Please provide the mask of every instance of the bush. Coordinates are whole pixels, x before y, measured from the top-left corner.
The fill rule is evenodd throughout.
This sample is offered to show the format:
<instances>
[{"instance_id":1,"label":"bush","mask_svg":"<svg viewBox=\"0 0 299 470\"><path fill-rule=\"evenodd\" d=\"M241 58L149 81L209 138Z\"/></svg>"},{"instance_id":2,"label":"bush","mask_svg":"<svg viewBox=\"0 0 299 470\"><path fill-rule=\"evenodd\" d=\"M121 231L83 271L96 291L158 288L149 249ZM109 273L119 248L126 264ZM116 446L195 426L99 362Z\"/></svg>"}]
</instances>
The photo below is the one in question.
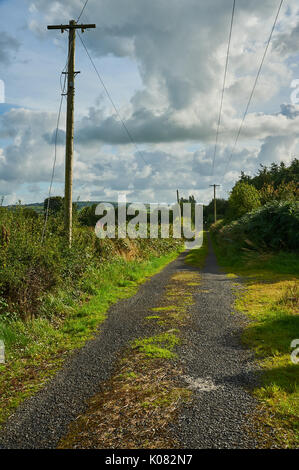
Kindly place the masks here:
<instances>
[{"instance_id":1,"label":"bush","mask_svg":"<svg viewBox=\"0 0 299 470\"><path fill-rule=\"evenodd\" d=\"M260 191L261 203L264 204L275 201L294 201L298 200L299 196L299 191L298 186L295 181L292 181L288 183L281 183L276 189L273 184L268 184L264 185Z\"/></svg>"},{"instance_id":2,"label":"bush","mask_svg":"<svg viewBox=\"0 0 299 470\"><path fill-rule=\"evenodd\" d=\"M53 215L57 214L63 210L64 204L64 198L60 196L53 196L49 198L46 198L44 201L44 214L45 212L45 215L49 205L49 215Z\"/></svg>"},{"instance_id":3,"label":"bush","mask_svg":"<svg viewBox=\"0 0 299 470\"><path fill-rule=\"evenodd\" d=\"M55 217L50 214L45 238L41 244L41 236L44 224L44 215L33 214L21 206L16 206L13 211L0 206L0 319L19 318L26 320L47 313L47 307L52 305L47 299L62 290L68 294L68 298L78 299L82 293L82 280L91 272L98 270L105 261L119 258L138 259L147 259L151 256L166 254L182 244L181 240L165 240L161 239L153 240L144 239L130 240L122 240L98 239L94 232L94 228L80 226L74 219L72 248L69 248L64 235L63 215L60 211ZM48 316L60 312L51 312L49 307Z\"/></svg>"},{"instance_id":4,"label":"bush","mask_svg":"<svg viewBox=\"0 0 299 470\"><path fill-rule=\"evenodd\" d=\"M210 224L214 222L214 202L212 199L209 204L204 206L203 209L203 213L204 223ZM225 217L227 213L228 209L228 201L224 199L219 198L216 198L217 213L217 217L219 220Z\"/></svg>"},{"instance_id":5,"label":"bush","mask_svg":"<svg viewBox=\"0 0 299 470\"><path fill-rule=\"evenodd\" d=\"M268 204L254 211L245 215L238 220L225 225L224 220L212 226L211 230L216 240L227 246L227 250L239 252L240 248L251 249L259 251L288 250L296 250L298 246L297 237L299 226L299 202L285 201Z\"/></svg>"},{"instance_id":6,"label":"bush","mask_svg":"<svg viewBox=\"0 0 299 470\"><path fill-rule=\"evenodd\" d=\"M61 284L66 288L73 283L75 279L83 273L92 256L91 252L90 235L87 231L83 233L78 229L74 229L73 245L71 250L67 247L63 234L63 225L59 218L50 218L44 243L41 243L41 237L44 221L43 216L29 217L26 209L19 207L12 211L2 209L0 213L0 294L6 305L6 311L16 311L20 317L24 319L30 318L38 312L43 295Z\"/></svg>"},{"instance_id":7,"label":"bush","mask_svg":"<svg viewBox=\"0 0 299 470\"><path fill-rule=\"evenodd\" d=\"M237 219L241 217L245 214L257 208L261 205L259 193L255 188L255 187L245 182L238 182L234 187L231 192L228 202L228 217L231 221Z\"/></svg>"}]
</instances>

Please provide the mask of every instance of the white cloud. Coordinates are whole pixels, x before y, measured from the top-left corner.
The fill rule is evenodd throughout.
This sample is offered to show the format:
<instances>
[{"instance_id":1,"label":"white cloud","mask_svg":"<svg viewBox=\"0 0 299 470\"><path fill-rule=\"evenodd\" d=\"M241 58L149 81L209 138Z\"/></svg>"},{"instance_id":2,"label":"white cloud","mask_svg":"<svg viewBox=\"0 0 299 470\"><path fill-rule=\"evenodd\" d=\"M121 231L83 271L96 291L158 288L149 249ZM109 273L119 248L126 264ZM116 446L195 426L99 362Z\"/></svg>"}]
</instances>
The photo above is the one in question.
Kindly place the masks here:
<instances>
[{"instance_id":1,"label":"white cloud","mask_svg":"<svg viewBox=\"0 0 299 470\"><path fill-rule=\"evenodd\" d=\"M215 134L224 67L232 2L220 0L171 0L90 0L81 20L85 22L95 22L98 28L85 33L84 38L97 64L101 66L107 57L116 64L129 59L139 73L140 80L135 88L129 81L129 75L119 74L113 82L132 90L130 98L123 99L124 92L120 92L120 113L140 150L139 154L130 142L113 109L106 99L94 97L93 105L81 111L75 126L75 151L74 183L75 194L84 197L113 197L118 190L128 191L130 196L138 200L173 199L177 188L196 193L202 198L210 198L209 185L215 178L224 184L223 192L229 189L242 169L253 173L259 164L288 159L296 151L299 120L298 108L281 98L281 90L290 85L294 72L287 60L293 53L297 38L298 6L295 0L291 0L283 8L243 130L226 175L225 170L232 146L278 6L273 0L241 0L237 2L227 80L214 177L211 173ZM47 182L50 176L53 153L53 135L57 116L45 111L41 100L40 111L14 110L3 116L0 131L0 137L10 140L3 150L4 159L0 160L1 177L16 184ZM60 53L62 44L52 35L50 39L45 28L45 24L66 22L77 17L83 5L79 0L54 1L34 0L30 5L28 24L31 32L46 41L56 42ZM63 148L59 145L60 155L56 174L58 182L63 180ZM93 79L80 81L80 90L94 87L97 80L96 74ZM64 142L64 129L59 132L59 144Z\"/></svg>"}]
</instances>

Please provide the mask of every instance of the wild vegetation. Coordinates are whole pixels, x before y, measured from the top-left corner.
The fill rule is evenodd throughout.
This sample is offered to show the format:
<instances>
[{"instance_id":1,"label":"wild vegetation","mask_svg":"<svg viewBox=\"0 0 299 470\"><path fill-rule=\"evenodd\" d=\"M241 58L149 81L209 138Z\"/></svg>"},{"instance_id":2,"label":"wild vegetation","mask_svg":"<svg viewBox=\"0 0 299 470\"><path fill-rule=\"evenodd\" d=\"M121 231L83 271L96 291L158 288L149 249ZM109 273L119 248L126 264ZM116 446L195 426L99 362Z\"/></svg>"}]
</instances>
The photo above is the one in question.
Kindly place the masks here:
<instances>
[{"instance_id":1,"label":"wild vegetation","mask_svg":"<svg viewBox=\"0 0 299 470\"><path fill-rule=\"evenodd\" d=\"M95 217L93 204L79 211L74 205L73 243L70 249L65 242L62 213L63 203L62 197L44 202L44 209L49 211L46 235L42 241L45 218L32 207L17 206L10 208L0 207L0 337L5 343L6 364L0 366L0 422L4 420L23 399L36 391L61 365L69 351L84 344L104 319L109 305L119 299L130 296L135 292L138 284L176 257L182 246L182 240L168 239L98 239L94 233ZM235 307L247 314L251 320L244 334L244 342L254 349L264 371L262 385L253 392L263 405L263 414L257 418L264 426L274 428L278 447L294 447L299 443L298 428L298 365L290 361L291 341L299 336L298 297L297 279L299 267L297 248L297 238L299 217L298 200L298 159L288 165L273 165L269 168L263 167L254 178L243 174L232 190L228 200L217 200L219 222L209 228L219 261L232 277L242 276L247 288L238 297ZM135 342L132 346L140 354L155 360L169 360L173 357L176 335L174 330L173 337L155 336ZM176 321L176 327L182 320L180 311L173 303L147 317L149 321L155 321L159 324ZM206 234L202 250L194 250L187 255L186 262L202 268L207 251ZM213 219L213 201L203 209L206 222ZM180 199L180 203L187 202L196 203L192 196L187 200ZM124 380L125 388L131 375Z\"/></svg>"},{"instance_id":2,"label":"wild vegetation","mask_svg":"<svg viewBox=\"0 0 299 470\"><path fill-rule=\"evenodd\" d=\"M227 254L231 262L233 257L240 261L240 249L244 254L249 251L268 252L280 250L287 251L296 251L298 246L297 239L299 220L298 188L299 176L299 161L295 158L288 168L283 162L279 165L272 164L270 168L262 167L256 176L252 177L241 174L240 179L233 188L228 199L224 217L211 227L211 231L215 240L221 244L223 254Z\"/></svg>"},{"instance_id":3,"label":"wild vegetation","mask_svg":"<svg viewBox=\"0 0 299 470\"><path fill-rule=\"evenodd\" d=\"M298 277L299 269L298 244L299 212L298 199L298 179L299 173L298 160L294 160L290 166L272 164L269 169L263 166L256 177L250 177L243 174L231 192L225 218L210 227L210 231L218 259L231 278L241 276L246 289L239 292L235 307L246 314L251 319L243 335L244 343L255 350L263 372L261 385L254 390L254 394L261 404L260 412L256 419L266 434L271 430L268 445L279 447L299 447L299 398L298 365L291 361L291 344L294 339L299 338L299 313Z\"/></svg>"},{"instance_id":4,"label":"wild vegetation","mask_svg":"<svg viewBox=\"0 0 299 470\"><path fill-rule=\"evenodd\" d=\"M212 199L209 204L204 206L203 209L203 214L204 224L209 225L213 223L214 221L214 202ZM219 220L225 218L226 212L227 214L228 205L228 201L225 199L221 199L217 198L216 200L217 206L217 217Z\"/></svg>"},{"instance_id":5,"label":"wild vegetation","mask_svg":"<svg viewBox=\"0 0 299 470\"><path fill-rule=\"evenodd\" d=\"M104 319L109 305L119 299L133 295L136 290L136 286L148 276L154 274L167 263L176 257L182 246L182 239L100 239L95 236L94 227L82 226L75 214L72 248L66 245L60 201L50 207L46 234L42 242L42 235L45 218L30 209L17 206L13 210L0 206L0 339L4 340L6 364L0 364L0 422L27 396L31 394L37 389L55 372L71 349L81 346L89 338Z\"/></svg>"},{"instance_id":6,"label":"wild vegetation","mask_svg":"<svg viewBox=\"0 0 299 470\"><path fill-rule=\"evenodd\" d=\"M275 199L292 199L298 197L299 162L298 158L294 158L288 167L284 162L276 163L272 163L269 167L261 165L260 169L256 175L252 176L247 175L243 172L241 172L240 182L245 182L253 186L259 191L267 187L272 187L275 191L279 190L274 196Z\"/></svg>"},{"instance_id":7,"label":"wild vegetation","mask_svg":"<svg viewBox=\"0 0 299 470\"><path fill-rule=\"evenodd\" d=\"M0 271L0 319L12 320L18 318L26 320L40 316L52 317L63 314L63 303L59 294L61 289L66 292L66 311L70 296L74 299L79 298L82 293L91 293L90 276L95 270L100 269L105 262L117 259L121 262L125 256L137 259L148 259L152 256L159 256L168 253L179 246L182 242L174 239L163 239L147 240L139 238L134 240L122 239L98 239L94 232L94 227L85 227L75 221L73 229L73 237L72 248L68 247L65 241L62 213L51 208L46 234L42 243L42 233L44 226L44 218L19 206L13 211L0 207L0 256L1 260ZM61 300L56 304L48 300L54 297Z\"/></svg>"},{"instance_id":8,"label":"wild vegetation","mask_svg":"<svg viewBox=\"0 0 299 470\"><path fill-rule=\"evenodd\" d=\"M231 222L238 219L244 215L265 205L277 205L278 203L289 202L296 203L299 199L299 160L295 158L288 167L283 161L279 165L274 163L268 167L262 165L255 176L250 176L242 172L239 179L234 186L229 196L228 200L222 199L216 199L217 203L217 219L222 220L226 223ZM208 205L204 207L204 220L206 224L210 224L214 222L214 201L211 201Z\"/></svg>"}]
</instances>

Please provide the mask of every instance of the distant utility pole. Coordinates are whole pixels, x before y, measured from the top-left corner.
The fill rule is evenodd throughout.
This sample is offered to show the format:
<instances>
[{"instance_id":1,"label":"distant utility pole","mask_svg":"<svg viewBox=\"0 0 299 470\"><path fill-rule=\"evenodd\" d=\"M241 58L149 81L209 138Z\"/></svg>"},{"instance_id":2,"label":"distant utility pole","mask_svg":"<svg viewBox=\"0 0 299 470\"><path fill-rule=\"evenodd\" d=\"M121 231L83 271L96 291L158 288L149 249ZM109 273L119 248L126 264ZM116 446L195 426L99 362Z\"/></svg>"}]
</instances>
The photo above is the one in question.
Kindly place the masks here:
<instances>
[{"instance_id":1,"label":"distant utility pole","mask_svg":"<svg viewBox=\"0 0 299 470\"><path fill-rule=\"evenodd\" d=\"M74 128L74 89L75 91L74 83L75 75L80 72L75 72L75 39L76 29L81 29L82 33L83 33L85 29L91 28L95 28L96 24L76 24L76 21L71 20L68 25L50 25L46 27L49 29L60 29L62 34L65 30L69 30L68 59L68 71L66 72L68 77L67 84L67 106L66 129L66 140L65 163L65 230L69 246L71 246L72 238L72 186L73 164L73 150Z\"/></svg>"},{"instance_id":2,"label":"distant utility pole","mask_svg":"<svg viewBox=\"0 0 299 470\"><path fill-rule=\"evenodd\" d=\"M220 187L220 185L215 184L211 184L213 185L209 185L214 188L214 223L216 223L217 219L216 201L216 187Z\"/></svg>"},{"instance_id":3,"label":"distant utility pole","mask_svg":"<svg viewBox=\"0 0 299 470\"><path fill-rule=\"evenodd\" d=\"M179 200L179 191L178 190L176 191L177 195L177 203L181 202Z\"/></svg>"}]
</instances>

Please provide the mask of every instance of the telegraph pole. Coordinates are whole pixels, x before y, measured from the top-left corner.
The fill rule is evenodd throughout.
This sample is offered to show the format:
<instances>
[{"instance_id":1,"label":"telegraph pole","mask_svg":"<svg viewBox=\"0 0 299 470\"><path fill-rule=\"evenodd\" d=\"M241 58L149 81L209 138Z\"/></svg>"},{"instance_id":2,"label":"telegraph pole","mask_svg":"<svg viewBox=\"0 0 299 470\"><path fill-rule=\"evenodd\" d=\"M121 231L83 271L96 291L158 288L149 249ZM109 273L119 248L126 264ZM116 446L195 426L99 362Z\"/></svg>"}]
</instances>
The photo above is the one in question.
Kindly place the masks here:
<instances>
[{"instance_id":1,"label":"telegraph pole","mask_svg":"<svg viewBox=\"0 0 299 470\"><path fill-rule=\"evenodd\" d=\"M209 185L214 188L214 223L216 223L217 219L216 202L216 187L220 187L220 185L215 184L211 184L213 185Z\"/></svg>"},{"instance_id":2,"label":"telegraph pole","mask_svg":"<svg viewBox=\"0 0 299 470\"><path fill-rule=\"evenodd\" d=\"M75 72L75 47L76 29L81 29L82 33L89 28L95 28L96 24L77 24L75 20L71 20L68 25L49 25L46 29L60 29L62 34L65 30L69 30L68 57L68 63L67 80L67 105L66 128L65 166L65 191L64 195L65 203L64 221L66 234L69 246L71 246L72 238L72 190L73 168L73 150L74 128L74 94L75 90L74 83L75 77L78 72Z\"/></svg>"},{"instance_id":3,"label":"telegraph pole","mask_svg":"<svg viewBox=\"0 0 299 470\"><path fill-rule=\"evenodd\" d=\"M179 205L180 200L179 199L179 191L178 190L176 191L177 195L177 202Z\"/></svg>"}]
</instances>

